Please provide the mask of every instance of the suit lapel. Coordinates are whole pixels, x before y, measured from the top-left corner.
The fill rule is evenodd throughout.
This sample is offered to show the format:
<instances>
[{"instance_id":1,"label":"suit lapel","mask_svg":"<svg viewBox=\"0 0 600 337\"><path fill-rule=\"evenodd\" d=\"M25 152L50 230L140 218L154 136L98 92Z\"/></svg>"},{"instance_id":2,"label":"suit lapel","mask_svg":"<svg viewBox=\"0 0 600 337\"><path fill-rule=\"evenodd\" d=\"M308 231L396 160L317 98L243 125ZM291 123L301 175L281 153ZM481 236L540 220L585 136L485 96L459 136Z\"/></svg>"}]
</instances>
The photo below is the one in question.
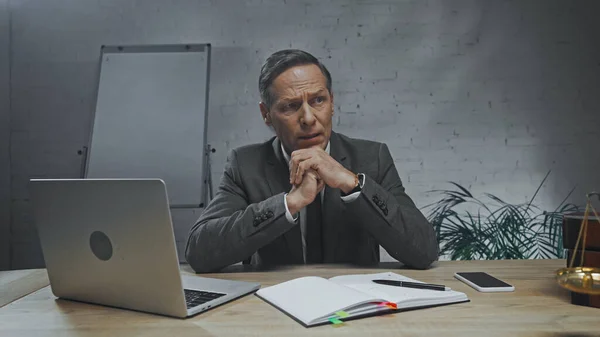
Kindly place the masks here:
<instances>
[{"instance_id":1,"label":"suit lapel","mask_svg":"<svg viewBox=\"0 0 600 337\"><path fill-rule=\"evenodd\" d=\"M291 189L291 185L289 182L289 170L287 166L284 162L285 160L281 151L281 147L279 139L276 136L272 143L272 151L270 151L265 168L265 176L269 186L272 196L283 192L288 193ZM298 225L286 232L283 236L291 255L296 263L303 263L303 254L301 236L300 226Z\"/></svg>"},{"instance_id":2,"label":"suit lapel","mask_svg":"<svg viewBox=\"0 0 600 337\"><path fill-rule=\"evenodd\" d=\"M341 215L343 208L341 197L339 189L333 189L327 186L325 192L323 206L323 226L322 230L323 236L323 244L324 262L329 263L334 262L336 258L335 254L339 235L338 233L342 230L345 224L341 222L345 219ZM330 139L330 156L347 169L351 171L351 164L346 150L342 145L338 135L332 132Z\"/></svg>"}]
</instances>

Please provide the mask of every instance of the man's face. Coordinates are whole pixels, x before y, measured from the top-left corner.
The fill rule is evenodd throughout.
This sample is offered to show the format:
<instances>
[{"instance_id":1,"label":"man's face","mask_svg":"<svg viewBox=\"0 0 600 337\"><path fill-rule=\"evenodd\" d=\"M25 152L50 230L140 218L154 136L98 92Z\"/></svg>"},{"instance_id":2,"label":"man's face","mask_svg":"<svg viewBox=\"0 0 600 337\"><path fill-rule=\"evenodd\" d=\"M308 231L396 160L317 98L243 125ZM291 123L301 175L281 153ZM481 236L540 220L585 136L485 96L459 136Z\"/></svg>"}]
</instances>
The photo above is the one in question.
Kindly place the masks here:
<instances>
[{"instance_id":1,"label":"man's face","mask_svg":"<svg viewBox=\"0 0 600 337\"><path fill-rule=\"evenodd\" d=\"M296 66L288 69L279 75L273 82L270 89L274 99L272 106L268 108L263 102L259 105L266 124L273 126L277 136L282 142L285 149L290 153L296 150L318 146L325 149L329 140L332 128L333 102L333 95L327 90L326 79L318 66L312 64Z\"/></svg>"}]
</instances>

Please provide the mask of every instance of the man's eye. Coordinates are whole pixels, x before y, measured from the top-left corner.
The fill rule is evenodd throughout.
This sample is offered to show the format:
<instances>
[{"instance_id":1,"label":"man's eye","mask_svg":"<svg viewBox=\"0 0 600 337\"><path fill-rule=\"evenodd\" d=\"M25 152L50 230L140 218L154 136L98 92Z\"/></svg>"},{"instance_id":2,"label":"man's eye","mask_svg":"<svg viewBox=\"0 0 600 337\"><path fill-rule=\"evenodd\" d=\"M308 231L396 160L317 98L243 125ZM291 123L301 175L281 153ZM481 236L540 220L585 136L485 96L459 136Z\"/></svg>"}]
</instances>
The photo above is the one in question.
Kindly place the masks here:
<instances>
[{"instance_id":1,"label":"man's eye","mask_svg":"<svg viewBox=\"0 0 600 337\"><path fill-rule=\"evenodd\" d=\"M297 110L298 108L298 104L296 103L288 103L284 105L284 109L287 110Z\"/></svg>"},{"instance_id":2,"label":"man's eye","mask_svg":"<svg viewBox=\"0 0 600 337\"><path fill-rule=\"evenodd\" d=\"M320 96L315 99L315 103L320 104L324 103L325 101L325 97L321 96Z\"/></svg>"}]
</instances>

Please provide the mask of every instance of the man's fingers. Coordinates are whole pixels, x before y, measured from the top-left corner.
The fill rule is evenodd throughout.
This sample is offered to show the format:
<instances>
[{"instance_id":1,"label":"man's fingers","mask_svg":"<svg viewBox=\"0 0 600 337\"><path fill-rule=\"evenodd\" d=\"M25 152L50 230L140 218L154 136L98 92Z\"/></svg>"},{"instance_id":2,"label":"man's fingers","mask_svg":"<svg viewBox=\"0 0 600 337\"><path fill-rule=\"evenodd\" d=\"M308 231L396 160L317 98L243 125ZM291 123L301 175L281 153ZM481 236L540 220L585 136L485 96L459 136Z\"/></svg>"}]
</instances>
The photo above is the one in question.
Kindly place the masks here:
<instances>
[{"instance_id":1,"label":"man's fingers","mask_svg":"<svg viewBox=\"0 0 600 337\"><path fill-rule=\"evenodd\" d=\"M298 169L298 165L303 161L311 157L303 150L293 151L289 164L290 172L290 184L299 184L302 180L302 175Z\"/></svg>"},{"instance_id":2,"label":"man's fingers","mask_svg":"<svg viewBox=\"0 0 600 337\"><path fill-rule=\"evenodd\" d=\"M298 176L298 167L301 161L300 161L296 158L292 158L290 161L289 165L290 167L290 183L293 184L295 183L296 179Z\"/></svg>"},{"instance_id":3,"label":"man's fingers","mask_svg":"<svg viewBox=\"0 0 600 337\"><path fill-rule=\"evenodd\" d=\"M315 170L308 168L305 172L305 178L308 179L314 179L317 184L317 190L319 190L321 185L324 184L323 181Z\"/></svg>"},{"instance_id":4,"label":"man's fingers","mask_svg":"<svg viewBox=\"0 0 600 337\"><path fill-rule=\"evenodd\" d=\"M317 190L319 194L323 189L325 186L325 184L323 180L319 178L317 179L318 183Z\"/></svg>"},{"instance_id":5,"label":"man's fingers","mask_svg":"<svg viewBox=\"0 0 600 337\"><path fill-rule=\"evenodd\" d=\"M321 179L320 178L318 174L315 170L311 168L307 168L305 171L305 174L312 177L317 180Z\"/></svg>"},{"instance_id":6,"label":"man's fingers","mask_svg":"<svg viewBox=\"0 0 600 337\"><path fill-rule=\"evenodd\" d=\"M289 165L290 172L289 173L290 177L289 178L290 184L294 184L295 179L297 170L297 162L293 160L290 160Z\"/></svg>"},{"instance_id":7,"label":"man's fingers","mask_svg":"<svg viewBox=\"0 0 600 337\"><path fill-rule=\"evenodd\" d=\"M304 161L298 164L298 169L297 174L296 174L294 183L296 184L300 184L302 182L306 168L306 161Z\"/></svg>"},{"instance_id":8,"label":"man's fingers","mask_svg":"<svg viewBox=\"0 0 600 337\"><path fill-rule=\"evenodd\" d=\"M301 183L305 173L306 172L310 170L314 173L316 179L319 179L318 171L317 173L315 167L316 162L314 158L310 158L299 163L298 166L298 171L296 175L296 179L295 183L297 184Z\"/></svg>"}]
</instances>

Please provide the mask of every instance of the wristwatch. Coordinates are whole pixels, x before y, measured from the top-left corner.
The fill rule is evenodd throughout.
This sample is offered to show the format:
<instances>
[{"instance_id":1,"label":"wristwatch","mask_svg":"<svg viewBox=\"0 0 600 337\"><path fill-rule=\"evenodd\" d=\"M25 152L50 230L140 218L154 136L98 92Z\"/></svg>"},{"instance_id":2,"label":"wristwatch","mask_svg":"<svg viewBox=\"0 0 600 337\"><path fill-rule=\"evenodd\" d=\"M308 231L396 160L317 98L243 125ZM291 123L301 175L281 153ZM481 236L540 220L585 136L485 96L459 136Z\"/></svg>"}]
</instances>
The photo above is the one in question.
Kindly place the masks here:
<instances>
[{"instance_id":1,"label":"wristwatch","mask_svg":"<svg viewBox=\"0 0 600 337\"><path fill-rule=\"evenodd\" d=\"M355 187L350 191L346 194L342 191L341 190L341 195L344 196L350 195L354 193L362 191L362 187L364 186L365 178L364 174L362 173L358 173L357 176L357 183Z\"/></svg>"}]
</instances>

